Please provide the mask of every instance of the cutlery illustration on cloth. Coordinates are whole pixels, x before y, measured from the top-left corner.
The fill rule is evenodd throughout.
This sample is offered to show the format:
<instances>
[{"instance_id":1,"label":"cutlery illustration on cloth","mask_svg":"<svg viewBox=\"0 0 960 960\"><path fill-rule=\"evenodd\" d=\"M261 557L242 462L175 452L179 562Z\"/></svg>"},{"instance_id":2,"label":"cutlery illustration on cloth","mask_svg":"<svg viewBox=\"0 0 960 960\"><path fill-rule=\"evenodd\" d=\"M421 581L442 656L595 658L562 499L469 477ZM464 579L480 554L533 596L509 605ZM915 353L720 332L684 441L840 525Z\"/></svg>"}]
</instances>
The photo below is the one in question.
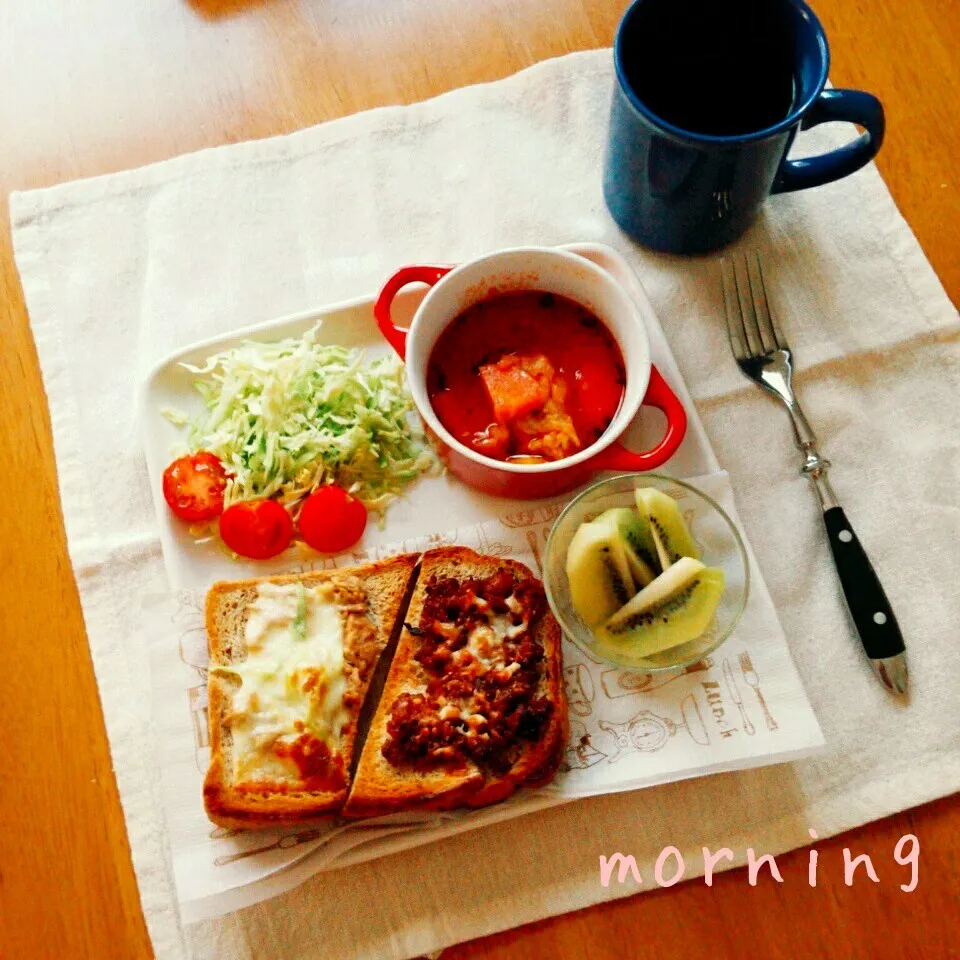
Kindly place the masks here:
<instances>
[{"instance_id":1,"label":"cutlery illustration on cloth","mask_svg":"<svg viewBox=\"0 0 960 960\"><path fill-rule=\"evenodd\" d=\"M601 682L604 692L609 699L649 692L667 685L682 677L708 670L713 666L712 658L705 658L686 667L682 670L674 673L655 674L638 672L630 672L618 669L604 670L601 674Z\"/></svg>"},{"instance_id":2,"label":"cutlery illustration on cloth","mask_svg":"<svg viewBox=\"0 0 960 960\"><path fill-rule=\"evenodd\" d=\"M213 861L215 866L224 866L249 857L279 849L282 850L320 839L321 831L317 829L311 829L300 833L284 835L270 844L227 855L218 856Z\"/></svg>"},{"instance_id":3,"label":"cutlery illustration on cloth","mask_svg":"<svg viewBox=\"0 0 960 960\"><path fill-rule=\"evenodd\" d=\"M728 659L724 657L722 669L726 685L731 698L736 704L739 710L741 717L743 730L746 734L751 736L755 734L756 730L753 724L747 715L739 689L737 685Z\"/></svg>"},{"instance_id":4,"label":"cutlery illustration on cloth","mask_svg":"<svg viewBox=\"0 0 960 960\"><path fill-rule=\"evenodd\" d=\"M441 811L426 813L421 811L405 815L374 818L364 821L345 823L328 830L313 828L285 835L260 846L216 857L213 862L215 866L226 866L237 861L263 854L319 842L317 846L313 846L296 856L285 865L288 867L322 850L324 859L331 862L344 851L342 845L334 846L333 842L345 834L351 834L356 838L348 847L367 840L384 838L420 828L426 829L437 828L440 824L458 819L458 811ZM224 837L235 835L227 832Z\"/></svg>"},{"instance_id":5,"label":"cutlery illustration on cloth","mask_svg":"<svg viewBox=\"0 0 960 960\"><path fill-rule=\"evenodd\" d=\"M738 655L741 669L745 682L752 688L759 702L765 718L767 729L773 731L778 730L778 723L772 715L767 705L760 688L758 675L753 666L750 654L745 651Z\"/></svg>"}]
</instances>

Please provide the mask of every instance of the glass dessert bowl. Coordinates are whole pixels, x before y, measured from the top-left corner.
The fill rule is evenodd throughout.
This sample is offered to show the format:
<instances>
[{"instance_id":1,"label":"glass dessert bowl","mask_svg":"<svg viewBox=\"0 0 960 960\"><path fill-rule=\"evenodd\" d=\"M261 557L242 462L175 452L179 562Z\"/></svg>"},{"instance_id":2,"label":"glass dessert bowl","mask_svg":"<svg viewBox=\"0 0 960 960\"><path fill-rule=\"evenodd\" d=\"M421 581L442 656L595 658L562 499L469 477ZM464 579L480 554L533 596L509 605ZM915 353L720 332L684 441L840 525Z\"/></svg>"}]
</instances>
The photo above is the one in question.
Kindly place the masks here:
<instances>
[{"instance_id":1,"label":"glass dessert bowl","mask_svg":"<svg viewBox=\"0 0 960 960\"><path fill-rule=\"evenodd\" d=\"M729 516L710 496L688 483L660 474L638 473L607 478L583 491L564 509L551 531L544 556L544 583L548 602L565 635L590 658L627 670L651 673L683 668L702 659L721 645L732 633L745 609L749 593L749 565L743 540ZM637 508L636 491L651 487L674 500L705 567L722 572L722 589L714 611L703 629L693 638L653 652L632 641L629 634L612 635L598 624L588 625L575 606L567 570L568 551L580 527L612 508ZM677 594L674 600L657 610L657 617L663 624L682 611L685 600Z\"/></svg>"}]
</instances>

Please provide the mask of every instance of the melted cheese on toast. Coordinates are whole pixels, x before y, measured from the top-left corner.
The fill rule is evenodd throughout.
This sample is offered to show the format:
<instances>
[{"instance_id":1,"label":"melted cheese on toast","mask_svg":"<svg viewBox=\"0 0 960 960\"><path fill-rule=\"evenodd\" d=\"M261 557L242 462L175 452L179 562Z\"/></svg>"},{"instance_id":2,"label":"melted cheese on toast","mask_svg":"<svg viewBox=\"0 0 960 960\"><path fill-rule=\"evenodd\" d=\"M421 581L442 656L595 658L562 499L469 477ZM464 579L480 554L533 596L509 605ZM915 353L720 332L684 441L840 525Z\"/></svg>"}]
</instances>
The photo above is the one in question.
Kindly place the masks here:
<instances>
[{"instance_id":1,"label":"melted cheese on toast","mask_svg":"<svg viewBox=\"0 0 960 960\"><path fill-rule=\"evenodd\" d=\"M229 724L233 741L232 758L234 781L265 780L299 780L299 768L290 756L289 746L305 733L324 741L334 754L344 725L349 718L344 706L346 679L344 672L343 617L332 588L325 584L306 589L302 583L285 584L259 583L256 597L249 606L244 635L248 655L242 662L215 668L240 678L241 684L233 695Z\"/></svg>"}]
</instances>

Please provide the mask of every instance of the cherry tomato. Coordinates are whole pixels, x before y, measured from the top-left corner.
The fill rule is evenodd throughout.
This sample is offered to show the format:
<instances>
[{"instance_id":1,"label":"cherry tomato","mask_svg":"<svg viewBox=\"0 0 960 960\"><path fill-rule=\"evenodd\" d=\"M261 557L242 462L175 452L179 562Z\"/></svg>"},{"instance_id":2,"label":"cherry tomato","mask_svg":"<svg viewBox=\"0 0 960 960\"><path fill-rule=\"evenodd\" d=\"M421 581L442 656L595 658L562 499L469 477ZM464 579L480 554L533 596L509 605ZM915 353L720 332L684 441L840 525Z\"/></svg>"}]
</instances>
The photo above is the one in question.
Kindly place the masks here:
<instances>
[{"instance_id":1,"label":"cherry tomato","mask_svg":"<svg viewBox=\"0 0 960 960\"><path fill-rule=\"evenodd\" d=\"M254 559L266 559L277 555L288 547L293 537L294 529L290 515L279 502L273 500L240 501L227 508L220 518L220 535L225 544L238 555Z\"/></svg>"},{"instance_id":2,"label":"cherry tomato","mask_svg":"<svg viewBox=\"0 0 960 960\"><path fill-rule=\"evenodd\" d=\"M202 451L191 455L184 456L172 462L164 472L162 485L165 499L173 512L180 518L189 522L211 521L223 511L223 494L227 477L220 460L212 453Z\"/></svg>"},{"instance_id":3,"label":"cherry tomato","mask_svg":"<svg viewBox=\"0 0 960 960\"><path fill-rule=\"evenodd\" d=\"M324 486L312 493L303 504L298 523L300 533L306 543L318 552L337 553L347 549L358 541L363 533L367 518L366 510L362 503L337 486Z\"/></svg>"}]
</instances>

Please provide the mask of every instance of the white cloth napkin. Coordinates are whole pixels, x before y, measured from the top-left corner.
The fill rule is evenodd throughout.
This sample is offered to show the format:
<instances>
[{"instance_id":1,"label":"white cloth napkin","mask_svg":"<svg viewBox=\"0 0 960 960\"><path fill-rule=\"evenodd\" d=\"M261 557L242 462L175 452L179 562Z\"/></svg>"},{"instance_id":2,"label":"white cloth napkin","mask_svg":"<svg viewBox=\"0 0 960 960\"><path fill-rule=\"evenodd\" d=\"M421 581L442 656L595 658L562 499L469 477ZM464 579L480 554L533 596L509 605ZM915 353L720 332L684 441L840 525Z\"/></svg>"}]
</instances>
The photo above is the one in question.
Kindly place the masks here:
<instances>
[{"instance_id":1,"label":"white cloth napkin","mask_svg":"<svg viewBox=\"0 0 960 960\"><path fill-rule=\"evenodd\" d=\"M400 958L651 887L652 861L667 843L679 847L693 872L702 843L777 853L809 842L808 827L824 837L960 788L960 686L955 637L960 612L959 436L952 421L960 389L957 315L873 167L837 184L772 200L743 244L762 248L774 301L800 362L799 391L834 466L833 481L887 588L909 645L913 695L909 706L893 703L868 670L848 624L813 496L800 477L785 415L738 373L729 356L721 317L717 257L677 258L643 252L618 232L602 205L600 170L612 76L608 50L548 61L498 84L458 91L421 105L373 111L285 137L206 151L139 170L11 197L15 249L49 399L65 521L147 921L158 958ZM147 658L132 597L163 592L165 581L133 404L138 383L151 363L174 348L260 320L371 291L401 262L459 260L500 245L598 240L614 245L636 266L665 328L722 466L730 472L735 498L829 746L825 755L798 763L573 803L377 861L318 876L275 900L180 930L169 872L153 749ZM597 857L617 851L634 853L645 883L600 886ZM799 139L811 148L830 147L850 135L847 129L817 128ZM105 464L110 464L113 511L105 516L92 499Z\"/></svg>"}]
</instances>

